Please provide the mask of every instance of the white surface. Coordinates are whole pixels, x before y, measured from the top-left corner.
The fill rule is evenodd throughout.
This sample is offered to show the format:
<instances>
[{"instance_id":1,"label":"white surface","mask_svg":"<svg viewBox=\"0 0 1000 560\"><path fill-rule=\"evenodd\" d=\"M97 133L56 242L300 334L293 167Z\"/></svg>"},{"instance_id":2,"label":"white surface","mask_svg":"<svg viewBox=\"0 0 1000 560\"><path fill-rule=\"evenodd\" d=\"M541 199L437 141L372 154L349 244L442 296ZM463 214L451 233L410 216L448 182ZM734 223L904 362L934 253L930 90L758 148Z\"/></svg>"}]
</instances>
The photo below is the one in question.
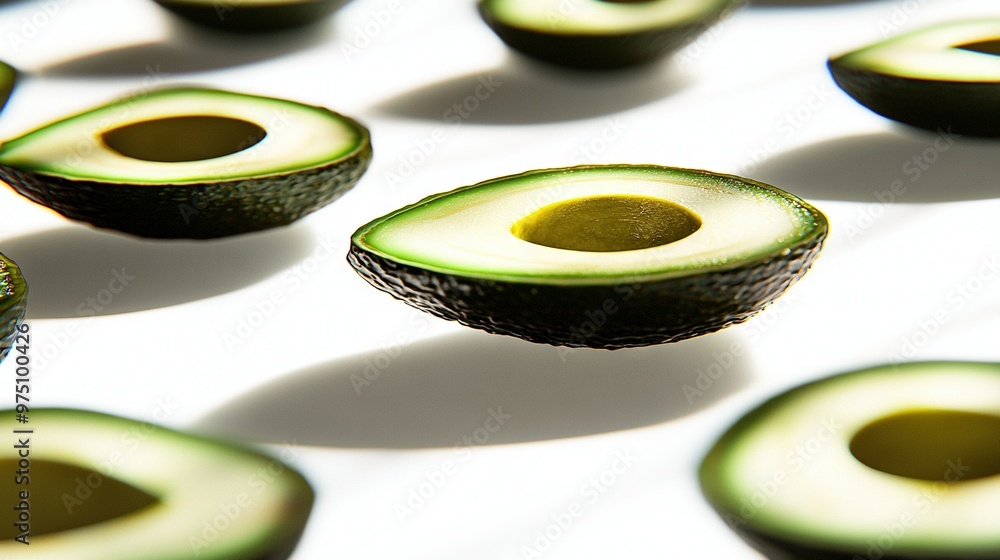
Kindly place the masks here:
<instances>
[{"instance_id":1,"label":"white surface","mask_svg":"<svg viewBox=\"0 0 1000 560\"><path fill-rule=\"evenodd\" d=\"M347 196L289 229L206 243L140 241L74 224L5 190L0 190L0 250L20 264L31 285L34 406L76 406L152 420L167 403L166 424L275 446L294 443L291 461L313 481L319 499L295 558L523 559L545 531L557 536L540 556L547 559L650 558L757 558L706 505L694 472L706 449L729 423L769 394L830 373L899 358L1000 360L1000 277L994 270L1000 254L998 143L944 139L895 126L866 111L836 89L824 67L825 57L931 21L999 13L988 0L847 2L828 6L747 7L672 60L652 68L594 76L551 70L514 57L478 19L471 0L437 0L399 5L385 0L355 0L315 30L263 40L225 40L178 24L151 2L124 0L5 2L0 17L0 40L0 57L29 72L0 120L0 136L9 137L64 114L160 83L197 83L326 105L370 125L376 155L369 173ZM834 233L813 270L766 313L737 328L671 346L619 352L558 350L482 334L420 314L367 286L343 261L351 232L366 221L423 196L504 174L587 162L654 163L740 173L803 195L829 215ZM724 372L699 395L683 391L710 368ZM420 489L430 496L401 519L400 508ZM133 279L107 302L114 274ZM491 412L511 416L492 434ZM887 203L894 180L907 189ZM371 385L352 384L368 369ZM9 381L14 363L7 361L0 372ZM483 443L455 447L465 436ZM476 107L462 116L453 103Z\"/></svg>"}]
</instances>

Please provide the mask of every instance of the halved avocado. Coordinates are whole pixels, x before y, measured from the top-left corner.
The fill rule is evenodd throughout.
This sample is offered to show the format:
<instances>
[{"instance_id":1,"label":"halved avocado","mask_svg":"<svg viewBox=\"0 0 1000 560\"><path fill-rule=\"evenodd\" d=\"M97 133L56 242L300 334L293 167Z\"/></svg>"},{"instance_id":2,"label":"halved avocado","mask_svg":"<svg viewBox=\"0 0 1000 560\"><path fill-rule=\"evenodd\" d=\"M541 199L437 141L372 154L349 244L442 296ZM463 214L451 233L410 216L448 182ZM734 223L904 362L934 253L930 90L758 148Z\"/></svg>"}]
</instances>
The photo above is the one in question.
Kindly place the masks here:
<instances>
[{"instance_id":1,"label":"halved avocado","mask_svg":"<svg viewBox=\"0 0 1000 560\"><path fill-rule=\"evenodd\" d=\"M214 238L286 225L334 201L354 185L368 167L372 154L368 130L353 120L329 110L280 99L200 88L176 88L153 91L121 100L50 124L3 144L0 148L0 177L22 195L68 217L102 227L151 238Z\"/></svg>"},{"instance_id":2,"label":"halved avocado","mask_svg":"<svg viewBox=\"0 0 1000 560\"><path fill-rule=\"evenodd\" d=\"M303 476L276 458L230 444L173 431L153 424L88 411L65 409L31 409L29 424L16 423L13 410L0 412L0 417L14 443L0 449L0 485L9 519L0 526L0 557L57 560L161 559L250 560L280 560L288 557L296 546L311 511L314 494ZM28 429L31 433L10 432Z\"/></svg>"},{"instance_id":3,"label":"halved avocado","mask_svg":"<svg viewBox=\"0 0 1000 560\"><path fill-rule=\"evenodd\" d=\"M435 195L370 222L354 234L348 260L371 285L429 313L493 333L506 334L541 343L614 349L670 342L708 333L750 317L777 297L809 268L827 234L827 221L819 211L794 196L753 180L701 171L646 165L606 165L530 171Z\"/></svg>"},{"instance_id":4,"label":"halved avocado","mask_svg":"<svg viewBox=\"0 0 1000 560\"><path fill-rule=\"evenodd\" d=\"M701 466L700 477L704 494L726 522L752 545L770 559L847 560L870 557L885 560L968 560L1000 557L1000 446L1000 364L964 362L924 362L878 367L834 376L797 387L764 403L737 422L714 445Z\"/></svg>"},{"instance_id":5,"label":"halved avocado","mask_svg":"<svg viewBox=\"0 0 1000 560\"><path fill-rule=\"evenodd\" d=\"M608 69L647 63L658 59L686 45L739 4L741 0L480 0L478 5L481 16L492 30L510 47L528 56L551 63L585 69Z\"/></svg>"},{"instance_id":6,"label":"halved avocado","mask_svg":"<svg viewBox=\"0 0 1000 560\"><path fill-rule=\"evenodd\" d=\"M1000 103L1000 18L946 23L921 29L830 59L828 66L836 83L855 100L879 115L917 127L932 130L942 129L961 134L991 137L1000 136L1000 113L995 109Z\"/></svg>"},{"instance_id":7,"label":"halved avocado","mask_svg":"<svg viewBox=\"0 0 1000 560\"><path fill-rule=\"evenodd\" d=\"M17 70L4 62L0 61L0 111L2 111L10 97L14 88L17 78Z\"/></svg>"},{"instance_id":8,"label":"halved avocado","mask_svg":"<svg viewBox=\"0 0 1000 560\"><path fill-rule=\"evenodd\" d=\"M241 32L259 32L280 30L302 26L319 21L330 14L347 0L154 0L161 6L194 23L216 29Z\"/></svg>"},{"instance_id":9,"label":"halved avocado","mask_svg":"<svg viewBox=\"0 0 1000 560\"><path fill-rule=\"evenodd\" d=\"M2 361L9 351L17 331L18 325L24 320L26 309L27 286L19 269L15 263L0 253L0 361Z\"/></svg>"}]
</instances>

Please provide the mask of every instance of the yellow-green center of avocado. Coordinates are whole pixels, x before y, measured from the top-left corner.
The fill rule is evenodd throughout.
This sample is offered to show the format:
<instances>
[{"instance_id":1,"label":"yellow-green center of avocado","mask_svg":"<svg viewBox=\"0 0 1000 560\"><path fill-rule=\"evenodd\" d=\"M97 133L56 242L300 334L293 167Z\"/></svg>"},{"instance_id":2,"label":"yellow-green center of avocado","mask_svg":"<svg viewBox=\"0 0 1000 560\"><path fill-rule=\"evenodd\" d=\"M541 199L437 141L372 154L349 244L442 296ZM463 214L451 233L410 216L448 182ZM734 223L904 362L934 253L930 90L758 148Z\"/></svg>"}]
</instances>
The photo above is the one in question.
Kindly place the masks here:
<instances>
[{"instance_id":1,"label":"yellow-green center of avocado","mask_svg":"<svg viewBox=\"0 0 1000 560\"><path fill-rule=\"evenodd\" d=\"M652 248L674 242L689 236L700 228L701 220L688 209L669 201L643 196L615 195L611 196L597 196L567 200L546 206L515 222L511 231L518 238L536 244L560 249L595 252L613 252Z\"/></svg>"},{"instance_id":2,"label":"yellow-green center of avocado","mask_svg":"<svg viewBox=\"0 0 1000 560\"><path fill-rule=\"evenodd\" d=\"M199 161L225 156L242 151L260 142L266 134L265 130L257 124L234 118L206 115L191 115L154 119L130 123L104 132L101 139L111 149L127 157L141 160L159 162L176 162Z\"/></svg>"},{"instance_id":3,"label":"yellow-green center of avocado","mask_svg":"<svg viewBox=\"0 0 1000 560\"><path fill-rule=\"evenodd\" d=\"M870 423L857 432L850 442L850 449L855 458L871 468L894 475L930 481L956 482L1000 475L1000 416L970 412L942 410L927 410L901 413L881 418Z\"/></svg>"}]
</instances>

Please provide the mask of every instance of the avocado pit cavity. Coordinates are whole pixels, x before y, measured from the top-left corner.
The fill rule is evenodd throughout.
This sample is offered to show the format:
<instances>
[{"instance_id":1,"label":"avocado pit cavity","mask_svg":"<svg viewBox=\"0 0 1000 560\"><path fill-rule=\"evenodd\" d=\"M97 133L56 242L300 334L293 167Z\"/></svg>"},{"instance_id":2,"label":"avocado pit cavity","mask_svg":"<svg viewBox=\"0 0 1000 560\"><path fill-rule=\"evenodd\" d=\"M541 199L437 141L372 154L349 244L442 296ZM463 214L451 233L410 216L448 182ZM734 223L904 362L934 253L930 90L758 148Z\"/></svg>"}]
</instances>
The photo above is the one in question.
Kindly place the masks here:
<instances>
[{"instance_id":1,"label":"avocado pit cavity","mask_svg":"<svg viewBox=\"0 0 1000 560\"><path fill-rule=\"evenodd\" d=\"M985 40L958 45L954 48L991 55L1000 56L1000 38L993 38Z\"/></svg>"},{"instance_id":2,"label":"avocado pit cavity","mask_svg":"<svg viewBox=\"0 0 1000 560\"><path fill-rule=\"evenodd\" d=\"M1000 416L972 412L943 410L920 410L900 413L880 418L864 426L851 440L850 449L855 458L869 467L893 475L936 482L940 481L951 483L1000 475L1000 449L995 445L1000 439Z\"/></svg>"},{"instance_id":3,"label":"avocado pit cavity","mask_svg":"<svg viewBox=\"0 0 1000 560\"><path fill-rule=\"evenodd\" d=\"M108 147L126 157L147 161L170 163L207 160L237 153L259 143L267 135L266 130L256 124L240 119L208 115L189 115L146 120L127 124L102 133L102 139Z\"/></svg>"},{"instance_id":4,"label":"avocado pit cavity","mask_svg":"<svg viewBox=\"0 0 1000 560\"><path fill-rule=\"evenodd\" d=\"M546 206L517 221L510 230L518 238L538 245L567 250L597 252L613 252L645 249L665 245L689 236L701 227L701 220L688 209L666 200L649 197L616 195L587 197L563 201Z\"/></svg>"},{"instance_id":5,"label":"avocado pit cavity","mask_svg":"<svg viewBox=\"0 0 1000 560\"><path fill-rule=\"evenodd\" d=\"M159 503L157 498L119 480L73 465L56 461L33 459L30 464L30 491L28 499L32 537L65 531L97 524L130 514ZM20 503L19 494L26 486L14 484L14 476L4 477L0 486L3 494ZM20 533L15 523L0 524L0 540L12 540ZM14 474L18 469L18 458L0 459L0 471Z\"/></svg>"}]
</instances>

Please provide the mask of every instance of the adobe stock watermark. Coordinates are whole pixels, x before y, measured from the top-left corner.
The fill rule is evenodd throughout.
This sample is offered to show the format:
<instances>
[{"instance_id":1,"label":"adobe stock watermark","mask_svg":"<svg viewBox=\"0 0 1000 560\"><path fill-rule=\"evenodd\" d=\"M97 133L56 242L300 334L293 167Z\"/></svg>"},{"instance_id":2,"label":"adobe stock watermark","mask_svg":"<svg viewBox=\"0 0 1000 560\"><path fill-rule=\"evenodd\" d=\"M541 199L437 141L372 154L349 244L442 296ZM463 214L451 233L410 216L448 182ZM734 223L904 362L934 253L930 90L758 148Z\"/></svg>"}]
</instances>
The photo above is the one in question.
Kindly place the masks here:
<instances>
[{"instance_id":1,"label":"adobe stock watermark","mask_svg":"<svg viewBox=\"0 0 1000 560\"><path fill-rule=\"evenodd\" d=\"M849 241L854 242L876 223L885 214L885 206L896 201L907 193L909 185L917 182L938 162L942 155L952 148L956 141L963 136L949 130L938 129L936 136L932 142L922 151L914 154L902 163L900 168L901 176L892 180L886 189L873 191L873 197L877 200L863 208L853 224L848 223L843 226Z\"/></svg>"},{"instance_id":2,"label":"adobe stock watermark","mask_svg":"<svg viewBox=\"0 0 1000 560\"><path fill-rule=\"evenodd\" d=\"M284 474L300 456L300 452L293 448L297 441L285 442L277 458L260 467L247 476L238 492L231 494L231 500L219 504L207 517L203 518L197 533L188 537L188 544L194 556L199 557L246 513L251 510L272 487L276 479Z\"/></svg>"},{"instance_id":3,"label":"adobe stock watermark","mask_svg":"<svg viewBox=\"0 0 1000 560\"><path fill-rule=\"evenodd\" d=\"M393 508L399 522L404 523L438 494L449 480L451 480L472 457L475 447L487 444L512 416L503 412L502 406L488 409L483 425L463 437L453 445L454 458L444 461L436 468L425 473L422 481L410 487L405 500L396 503Z\"/></svg>"},{"instance_id":4,"label":"adobe stock watermark","mask_svg":"<svg viewBox=\"0 0 1000 560\"><path fill-rule=\"evenodd\" d=\"M749 3L749 0L740 0L733 5L722 19L717 22L703 27L695 40L689 43L674 55L672 60L679 68L683 69L691 66L709 50L725 33L732 23L730 18Z\"/></svg>"},{"instance_id":5,"label":"adobe stock watermark","mask_svg":"<svg viewBox=\"0 0 1000 560\"><path fill-rule=\"evenodd\" d=\"M591 477L580 487L577 498L561 511L552 514L547 524L534 532L530 539L530 544L522 545L520 551L523 560L530 560L540 558L555 545L555 543L574 527L577 521L583 517L606 493L610 491L637 462L637 458L628 451L616 451L609 465L596 475Z\"/></svg>"},{"instance_id":6,"label":"adobe stock watermark","mask_svg":"<svg viewBox=\"0 0 1000 560\"><path fill-rule=\"evenodd\" d=\"M354 58L358 56L380 36L391 24L396 17L403 12L404 6L401 0L389 0L384 6L370 12L367 21L363 24L354 26L353 35L351 41L342 45L341 50L347 63L351 63Z\"/></svg>"},{"instance_id":7,"label":"adobe stock watermark","mask_svg":"<svg viewBox=\"0 0 1000 560\"><path fill-rule=\"evenodd\" d=\"M741 175L751 175L759 166L779 152L784 144L796 136L805 125L825 108L829 100L838 94L827 80L809 86L802 101L784 113L774 124L775 133L764 140L759 147L748 149L746 153L746 157L738 168L737 173Z\"/></svg>"},{"instance_id":8,"label":"adobe stock watermark","mask_svg":"<svg viewBox=\"0 0 1000 560\"><path fill-rule=\"evenodd\" d=\"M413 176L417 169L427 162L449 138L449 130L462 125L490 99L502 86L502 82L497 79L490 73L478 77L469 94L442 111L442 119L449 127L435 127L425 136L415 141L413 147L406 153L399 156L394 170L385 174L385 182L390 189L395 189Z\"/></svg>"},{"instance_id":9,"label":"adobe stock watermark","mask_svg":"<svg viewBox=\"0 0 1000 560\"><path fill-rule=\"evenodd\" d=\"M913 360L940 332L945 326L950 323L955 314L962 310L991 282L1000 274L1000 254L995 253L989 256L981 258L974 273L952 287L945 296L945 303L928 316L916 322L915 330L903 337L896 350L888 354L889 361L893 366Z\"/></svg>"},{"instance_id":10,"label":"adobe stock watermark","mask_svg":"<svg viewBox=\"0 0 1000 560\"><path fill-rule=\"evenodd\" d=\"M287 300L289 295L299 290L320 267L332 258L338 258L337 246L338 240L329 235L315 248L311 254L282 274L280 287L272 289L267 295L255 300L250 311L236 319L234 327L222 333L222 339L231 354L252 338L256 331L268 321Z\"/></svg>"},{"instance_id":11,"label":"adobe stock watermark","mask_svg":"<svg viewBox=\"0 0 1000 560\"><path fill-rule=\"evenodd\" d=\"M842 431L842 426L835 418L825 417L820 420L819 426L812 435L805 438L787 451L784 457L784 467L776 468L768 478L758 481L752 493L741 500L739 512L726 514L723 519L731 528L735 529L748 523L774 499L790 481L789 476L807 468L831 442L837 440Z\"/></svg>"},{"instance_id":12,"label":"adobe stock watermark","mask_svg":"<svg viewBox=\"0 0 1000 560\"><path fill-rule=\"evenodd\" d=\"M372 356L364 359L362 371L350 374L349 379L356 394L360 396L364 389L375 384L384 372L388 370L394 362L402 353L404 348L408 345L422 332L430 325L430 316L423 312L412 309L406 328L397 331L393 341L379 347L378 351Z\"/></svg>"},{"instance_id":13,"label":"adobe stock watermark","mask_svg":"<svg viewBox=\"0 0 1000 560\"><path fill-rule=\"evenodd\" d=\"M877 23L878 30L884 40L900 32L910 20L928 0L906 0L908 1L893 3L892 13L886 18L881 18Z\"/></svg>"},{"instance_id":14,"label":"adobe stock watermark","mask_svg":"<svg viewBox=\"0 0 1000 560\"><path fill-rule=\"evenodd\" d=\"M913 495L909 503L893 521L886 523L882 526L883 532L878 536L868 540L865 556L855 554L851 560L880 560L896 546L899 540L915 525L922 515L928 513L939 500L951 490L954 485L962 481L966 476L971 467L962 464L962 459L946 461L945 467L940 480L925 488Z\"/></svg>"},{"instance_id":15,"label":"adobe stock watermark","mask_svg":"<svg viewBox=\"0 0 1000 560\"><path fill-rule=\"evenodd\" d=\"M74 514L77 508L81 506L93 496L95 490L99 489L107 479L115 479L114 473L128 460L129 455L137 450L158 431L162 429L156 424L148 422L138 422L128 430L121 435L120 442L124 449L110 452L106 458L97 464L97 469L84 477L75 478L76 485L72 493L64 492L60 498L61 502L69 515ZM155 407L152 413L154 420L160 424L164 423L179 410L180 406L168 399L155 399Z\"/></svg>"},{"instance_id":16,"label":"adobe stock watermark","mask_svg":"<svg viewBox=\"0 0 1000 560\"><path fill-rule=\"evenodd\" d=\"M15 53L19 53L21 49L33 40L54 20L60 15L65 7L70 4L72 0L42 0L35 3L37 8L31 15L24 17L17 28L17 31L8 35L8 43L13 49Z\"/></svg>"}]
</instances>

